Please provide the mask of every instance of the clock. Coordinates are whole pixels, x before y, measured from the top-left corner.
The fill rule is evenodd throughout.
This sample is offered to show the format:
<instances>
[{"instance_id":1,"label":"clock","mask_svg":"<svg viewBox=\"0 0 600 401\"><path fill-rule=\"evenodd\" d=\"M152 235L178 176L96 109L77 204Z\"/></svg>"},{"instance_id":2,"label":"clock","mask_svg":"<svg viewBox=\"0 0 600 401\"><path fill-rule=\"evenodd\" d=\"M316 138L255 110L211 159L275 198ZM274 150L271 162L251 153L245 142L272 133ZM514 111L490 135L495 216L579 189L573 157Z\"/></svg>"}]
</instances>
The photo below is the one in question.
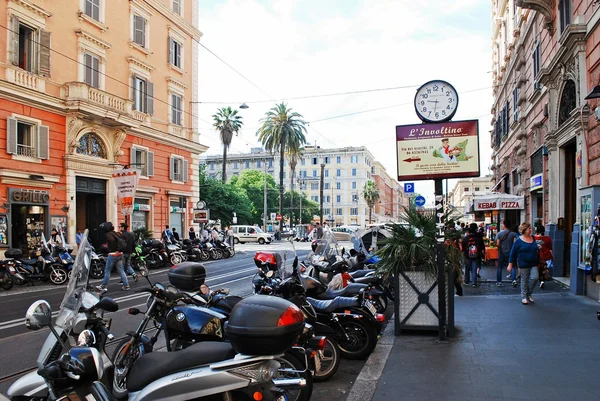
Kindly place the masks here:
<instances>
[{"instance_id":1,"label":"clock","mask_svg":"<svg viewBox=\"0 0 600 401\"><path fill-rule=\"evenodd\" d=\"M199 209L204 209L206 207L206 203L203 201L198 201L196 204L196 208Z\"/></svg>"},{"instance_id":2,"label":"clock","mask_svg":"<svg viewBox=\"0 0 600 401\"><path fill-rule=\"evenodd\" d=\"M454 87L446 81L438 80L433 80L424 84L417 90L414 101L415 109L416 113L423 122L430 123L436 123L448 121L453 117L456 112L458 104L458 95Z\"/></svg>"}]
</instances>

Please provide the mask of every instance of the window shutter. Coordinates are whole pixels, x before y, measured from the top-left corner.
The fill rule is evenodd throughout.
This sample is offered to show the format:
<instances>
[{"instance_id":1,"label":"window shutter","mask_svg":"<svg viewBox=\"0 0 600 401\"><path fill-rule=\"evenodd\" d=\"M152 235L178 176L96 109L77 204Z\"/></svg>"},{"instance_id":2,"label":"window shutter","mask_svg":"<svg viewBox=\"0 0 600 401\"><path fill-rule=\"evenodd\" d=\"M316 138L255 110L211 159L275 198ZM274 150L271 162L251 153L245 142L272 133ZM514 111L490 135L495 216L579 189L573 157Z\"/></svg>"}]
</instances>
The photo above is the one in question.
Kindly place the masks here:
<instances>
[{"instance_id":1,"label":"window shutter","mask_svg":"<svg viewBox=\"0 0 600 401\"><path fill-rule=\"evenodd\" d=\"M184 159L183 162L183 182L187 182L188 180L188 161Z\"/></svg>"},{"instance_id":2,"label":"window shutter","mask_svg":"<svg viewBox=\"0 0 600 401\"><path fill-rule=\"evenodd\" d=\"M15 65L19 65L19 24L20 26L19 20L16 16L12 15L11 26L11 35L12 39L10 48L11 58L11 62Z\"/></svg>"},{"instance_id":3,"label":"window shutter","mask_svg":"<svg viewBox=\"0 0 600 401\"><path fill-rule=\"evenodd\" d=\"M50 77L51 75L51 33L42 29L40 32L40 38L39 53L40 57L39 70L39 74L43 76Z\"/></svg>"},{"instance_id":4,"label":"window shutter","mask_svg":"<svg viewBox=\"0 0 600 401\"><path fill-rule=\"evenodd\" d=\"M100 87L99 83L100 79L100 71L99 73L100 68L99 63L99 59L95 57L92 57L92 86L96 88Z\"/></svg>"},{"instance_id":5,"label":"window shutter","mask_svg":"<svg viewBox=\"0 0 600 401\"><path fill-rule=\"evenodd\" d=\"M154 152L147 151L147 173L148 177L150 177L154 175Z\"/></svg>"},{"instance_id":6,"label":"window shutter","mask_svg":"<svg viewBox=\"0 0 600 401\"><path fill-rule=\"evenodd\" d=\"M41 125L38 127L37 150L37 158L46 160L49 159L49 127Z\"/></svg>"},{"instance_id":7,"label":"window shutter","mask_svg":"<svg viewBox=\"0 0 600 401\"><path fill-rule=\"evenodd\" d=\"M17 154L17 120L11 117L7 117L7 153L12 154Z\"/></svg>"},{"instance_id":8,"label":"window shutter","mask_svg":"<svg viewBox=\"0 0 600 401\"><path fill-rule=\"evenodd\" d=\"M141 42L142 47L146 48L145 38L146 40L146 21L144 18L140 17L139 16L140 26L140 30Z\"/></svg>"},{"instance_id":9,"label":"window shutter","mask_svg":"<svg viewBox=\"0 0 600 401\"><path fill-rule=\"evenodd\" d=\"M139 105L136 104L136 94L137 86L136 88L137 83L136 79L136 75L133 75L131 81L131 90L132 88L131 94L131 98L135 110L139 110Z\"/></svg>"},{"instance_id":10,"label":"window shutter","mask_svg":"<svg viewBox=\"0 0 600 401\"><path fill-rule=\"evenodd\" d=\"M168 59L170 64L174 64L174 42L172 38L170 37L168 37Z\"/></svg>"},{"instance_id":11,"label":"window shutter","mask_svg":"<svg viewBox=\"0 0 600 401\"><path fill-rule=\"evenodd\" d=\"M92 56L86 53L84 56L84 60L85 76L84 80L88 85L92 85Z\"/></svg>"},{"instance_id":12,"label":"window shutter","mask_svg":"<svg viewBox=\"0 0 600 401\"><path fill-rule=\"evenodd\" d=\"M175 64L177 67L182 68L181 59L181 55L183 46L181 44L177 44L177 48Z\"/></svg>"},{"instance_id":13,"label":"window shutter","mask_svg":"<svg viewBox=\"0 0 600 401\"><path fill-rule=\"evenodd\" d=\"M153 87L153 83L147 81L146 86L146 102L147 108L146 113L152 115L154 114L154 108Z\"/></svg>"},{"instance_id":14,"label":"window shutter","mask_svg":"<svg viewBox=\"0 0 600 401\"><path fill-rule=\"evenodd\" d=\"M141 166L137 166L136 163L137 163L136 154L136 148L132 146L130 149L130 167L133 168L141 168Z\"/></svg>"},{"instance_id":15,"label":"window shutter","mask_svg":"<svg viewBox=\"0 0 600 401\"><path fill-rule=\"evenodd\" d=\"M175 158L171 156L170 159L170 168L169 172L170 176L170 180L174 180L174 173L175 165L174 167L175 162Z\"/></svg>"}]
</instances>

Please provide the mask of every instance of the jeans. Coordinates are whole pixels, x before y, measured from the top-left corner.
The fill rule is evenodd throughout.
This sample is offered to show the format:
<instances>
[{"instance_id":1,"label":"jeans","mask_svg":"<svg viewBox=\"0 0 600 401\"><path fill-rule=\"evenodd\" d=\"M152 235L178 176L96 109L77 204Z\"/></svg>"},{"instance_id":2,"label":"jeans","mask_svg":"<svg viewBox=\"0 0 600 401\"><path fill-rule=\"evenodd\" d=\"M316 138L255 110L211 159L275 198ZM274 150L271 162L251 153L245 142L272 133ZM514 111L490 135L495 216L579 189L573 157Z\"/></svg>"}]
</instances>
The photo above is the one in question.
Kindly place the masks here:
<instances>
[{"instance_id":1,"label":"jeans","mask_svg":"<svg viewBox=\"0 0 600 401\"><path fill-rule=\"evenodd\" d=\"M477 285L477 272L480 267L480 263L481 263L480 259L466 259L465 264L465 281L464 279L465 284L469 284L470 282L470 278L472 275L473 279L473 283Z\"/></svg>"},{"instance_id":2,"label":"jeans","mask_svg":"<svg viewBox=\"0 0 600 401\"><path fill-rule=\"evenodd\" d=\"M539 277L538 266L531 267L520 267L521 275L521 296L523 299L527 299L527 297L531 296L534 289L537 283Z\"/></svg>"},{"instance_id":3,"label":"jeans","mask_svg":"<svg viewBox=\"0 0 600 401\"><path fill-rule=\"evenodd\" d=\"M124 252L123 257L123 262L126 273L132 276L134 276L137 274L136 273L131 264L131 254L125 254Z\"/></svg>"},{"instance_id":4,"label":"jeans","mask_svg":"<svg viewBox=\"0 0 600 401\"><path fill-rule=\"evenodd\" d=\"M105 269L104 278L102 283L102 287L106 287L108 283L112 269L116 265L117 270L122 280L123 286L129 286L126 275L123 268L123 256L114 256L109 254L107 258Z\"/></svg>"},{"instance_id":5,"label":"jeans","mask_svg":"<svg viewBox=\"0 0 600 401\"><path fill-rule=\"evenodd\" d=\"M508 257L504 255L500 250L498 254L497 267L497 282L501 282L503 273L506 268L508 264ZM515 280L516 278L516 269L513 269L513 272L511 272L511 277L512 277L514 271L515 278L512 279Z\"/></svg>"}]
</instances>

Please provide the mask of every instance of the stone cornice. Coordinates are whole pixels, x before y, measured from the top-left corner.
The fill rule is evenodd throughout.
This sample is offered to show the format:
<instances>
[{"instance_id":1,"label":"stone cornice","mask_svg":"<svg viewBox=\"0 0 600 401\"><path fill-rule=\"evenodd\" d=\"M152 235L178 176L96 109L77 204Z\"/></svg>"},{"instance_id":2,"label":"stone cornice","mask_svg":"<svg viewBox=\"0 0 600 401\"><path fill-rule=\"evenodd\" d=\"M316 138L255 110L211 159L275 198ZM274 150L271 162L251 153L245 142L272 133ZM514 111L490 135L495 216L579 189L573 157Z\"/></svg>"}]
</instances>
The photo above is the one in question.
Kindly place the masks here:
<instances>
[{"instance_id":1,"label":"stone cornice","mask_svg":"<svg viewBox=\"0 0 600 401\"><path fill-rule=\"evenodd\" d=\"M169 8L164 4L157 0L146 0L146 3L162 14L163 16L175 24L178 28L182 30L188 35L198 41L200 40L203 35L201 31L200 31L180 16L176 14Z\"/></svg>"},{"instance_id":2,"label":"stone cornice","mask_svg":"<svg viewBox=\"0 0 600 401\"><path fill-rule=\"evenodd\" d=\"M74 30L77 37L85 39L95 44L106 50L111 48L112 46L111 44L86 31L82 29L79 28Z\"/></svg>"},{"instance_id":3,"label":"stone cornice","mask_svg":"<svg viewBox=\"0 0 600 401\"><path fill-rule=\"evenodd\" d=\"M154 71L155 69L154 67L135 57L131 56L129 56L128 58L127 56L127 61L131 64L132 64L150 72Z\"/></svg>"},{"instance_id":4,"label":"stone cornice","mask_svg":"<svg viewBox=\"0 0 600 401\"><path fill-rule=\"evenodd\" d=\"M527 9L530 9L539 12L543 16L546 29L551 33L555 32L554 31L554 0L515 0L516 6Z\"/></svg>"},{"instance_id":5,"label":"stone cornice","mask_svg":"<svg viewBox=\"0 0 600 401\"><path fill-rule=\"evenodd\" d=\"M9 0L9 2L13 2L21 6L43 18L48 18L52 16L53 14L45 10L39 6L33 3L29 0Z\"/></svg>"},{"instance_id":6,"label":"stone cornice","mask_svg":"<svg viewBox=\"0 0 600 401\"><path fill-rule=\"evenodd\" d=\"M169 86L173 86L180 89L187 90L188 88L189 87L182 82L175 79L171 77L167 77L166 80Z\"/></svg>"}]
</instances>

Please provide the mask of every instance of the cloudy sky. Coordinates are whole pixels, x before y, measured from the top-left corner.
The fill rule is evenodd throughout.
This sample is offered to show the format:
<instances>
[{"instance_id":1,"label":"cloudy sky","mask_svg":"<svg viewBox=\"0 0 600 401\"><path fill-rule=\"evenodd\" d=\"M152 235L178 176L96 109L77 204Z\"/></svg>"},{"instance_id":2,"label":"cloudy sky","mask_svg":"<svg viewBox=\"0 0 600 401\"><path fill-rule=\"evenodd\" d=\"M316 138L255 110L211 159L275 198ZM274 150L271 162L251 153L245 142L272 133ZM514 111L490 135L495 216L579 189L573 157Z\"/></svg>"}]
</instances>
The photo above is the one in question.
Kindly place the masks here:
<instances>
[{"instance_id":1,"label":"cloudy sky","mask_svg":"<svg viewBox=\"0 0 600 401\"><path fill-rule=\"evenodd\" d=\"M478 0L455 0L451 2L426 0L199 0L201 40L200 59L199 102L197 112L200 118L201 142L210 147L208 154L222 154L222 149L217 132L211 126L212 116L218 108L229 105L236 108L244 101L251 107L241 111L245 125L239 136L234 138L230 153L249 152L251 147L259 146L256 137L259 121L267 110L283 99L309 123L307 140L324 148L365 145L375 157L382 162L391 176L396 175L395 125L420 123L414 111L413 100L417 87L431 79L442 79L452 83L459 93L460 101L454 120L480 119L480 166L482 175L488 174L490 165L491 75L490 2ZM416 186L417 192L433 193L433 181L421 181ZM383 89L366 93L296 99L291 98L369 90ZM219 59L223 60L247 79L240 76Z\"/></svg>"}]
</instances>

